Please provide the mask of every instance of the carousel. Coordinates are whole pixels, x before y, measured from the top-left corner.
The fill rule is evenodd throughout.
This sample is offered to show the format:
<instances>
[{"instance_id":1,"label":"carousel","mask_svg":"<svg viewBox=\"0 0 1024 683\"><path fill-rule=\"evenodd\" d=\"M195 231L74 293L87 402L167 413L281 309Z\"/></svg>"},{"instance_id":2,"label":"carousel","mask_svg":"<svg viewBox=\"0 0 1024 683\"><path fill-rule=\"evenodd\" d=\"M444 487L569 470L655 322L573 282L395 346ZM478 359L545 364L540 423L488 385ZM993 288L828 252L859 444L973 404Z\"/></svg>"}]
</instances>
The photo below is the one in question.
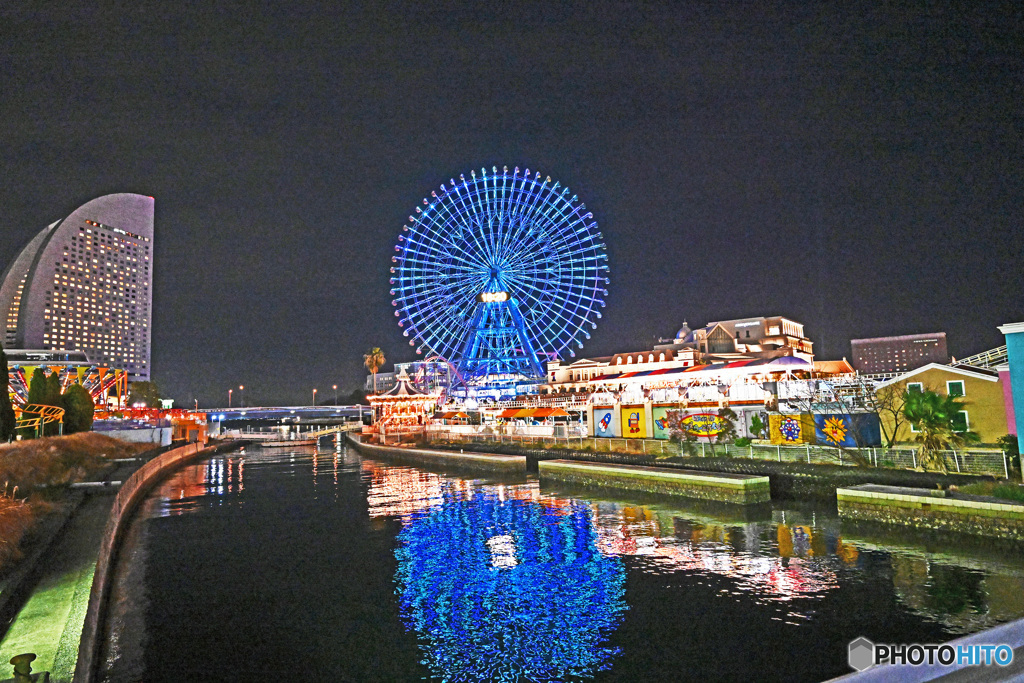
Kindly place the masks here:
<instances>
[{"instance_id":1,"label":"carousel","mask_svg":"<svg viewBox=\"0 0 1024 683\"><path fill-rule=\"evenodd\" d=\"M422 432L438 401L438 394L422 392L414 386L408 374L403 370L396 378L396 385L387 392L366 397L371 406L373 421L368 431L381 435Z\"/></svg>"}]
</instances>

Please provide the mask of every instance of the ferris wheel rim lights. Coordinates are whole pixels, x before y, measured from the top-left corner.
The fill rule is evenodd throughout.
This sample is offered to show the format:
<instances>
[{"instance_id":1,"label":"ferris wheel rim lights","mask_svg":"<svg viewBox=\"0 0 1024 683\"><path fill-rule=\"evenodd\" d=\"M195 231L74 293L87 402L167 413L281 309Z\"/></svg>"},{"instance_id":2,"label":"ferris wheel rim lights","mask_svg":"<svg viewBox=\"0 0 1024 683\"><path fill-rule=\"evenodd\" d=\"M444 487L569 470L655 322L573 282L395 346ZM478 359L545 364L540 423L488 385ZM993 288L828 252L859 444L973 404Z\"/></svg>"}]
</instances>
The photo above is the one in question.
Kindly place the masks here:
<instances>
[{"instance_id":1,"label":"ferris wheel rim lights","mask_svg":"<svg viewBox=\"0 0 1024 683\"><path fill-rule=\"evenodd\" d=\"M509 302L522 313L526 331L539 357L573 357L599 321L609 283L606 245L591 211L567 188L538 172L502 169L471 171L431 192L413 212L398 238L391 267L392 302L399 325L419 355L426 351L456 361L469 331L474 307L492 302Z\"/></svg>"}]
</instances>

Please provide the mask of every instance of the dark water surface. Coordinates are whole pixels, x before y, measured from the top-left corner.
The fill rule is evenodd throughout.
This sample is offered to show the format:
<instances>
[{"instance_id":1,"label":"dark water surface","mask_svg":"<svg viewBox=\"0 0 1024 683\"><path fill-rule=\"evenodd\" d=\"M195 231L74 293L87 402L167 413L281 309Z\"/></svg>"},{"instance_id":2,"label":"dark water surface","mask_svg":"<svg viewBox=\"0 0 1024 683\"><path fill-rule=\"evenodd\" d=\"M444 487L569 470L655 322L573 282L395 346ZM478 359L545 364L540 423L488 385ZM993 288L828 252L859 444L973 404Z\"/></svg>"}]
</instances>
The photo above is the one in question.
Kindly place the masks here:
<instances>
[{"instance_id":1,"label":"dark water surface","mask_svg":"<svg viewBox=\"0 0 1024 683\"><path fill-rule=\"evenodd\" d=\"M181 470L154 491L133 524L118 564L101 679L113 683L132 681L503 681L816 681L847 673L846 644L861 634L876 642L935 642L1024 616L1024 559L1012 551L977 547L899 532L863 531L838 522L833 512L777 507L756 512L543 488L534 480L476 479L372 461L342 448L335 450L259 450L219 456Z\"/></svg>"}]
</instances>

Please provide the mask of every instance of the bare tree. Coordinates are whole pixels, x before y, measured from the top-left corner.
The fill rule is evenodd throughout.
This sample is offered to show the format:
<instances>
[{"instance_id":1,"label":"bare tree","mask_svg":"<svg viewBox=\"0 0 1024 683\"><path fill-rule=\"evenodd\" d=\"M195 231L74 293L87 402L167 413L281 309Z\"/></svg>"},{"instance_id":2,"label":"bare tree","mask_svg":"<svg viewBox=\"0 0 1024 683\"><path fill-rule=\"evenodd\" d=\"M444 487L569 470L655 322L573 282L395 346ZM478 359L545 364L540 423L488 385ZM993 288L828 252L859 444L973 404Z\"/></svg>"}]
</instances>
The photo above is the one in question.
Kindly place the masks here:
<instances>
[{"instance_id":1,"label":"bare tree","mask_svg":"<svg viewBox=\"0 0 1024 683\"><path fill-rule=\"evenodd\" d=\"M890 384L879 389L872 397L875 411L878 415L883 435L886 441L886 448L890 449L895 445L898 434L902 425L906 423L906 418L904 412L908 394L905 386L900 384ZM891 430L887 428L887 421L891 426Z\"/></svg>"}]
</instances>

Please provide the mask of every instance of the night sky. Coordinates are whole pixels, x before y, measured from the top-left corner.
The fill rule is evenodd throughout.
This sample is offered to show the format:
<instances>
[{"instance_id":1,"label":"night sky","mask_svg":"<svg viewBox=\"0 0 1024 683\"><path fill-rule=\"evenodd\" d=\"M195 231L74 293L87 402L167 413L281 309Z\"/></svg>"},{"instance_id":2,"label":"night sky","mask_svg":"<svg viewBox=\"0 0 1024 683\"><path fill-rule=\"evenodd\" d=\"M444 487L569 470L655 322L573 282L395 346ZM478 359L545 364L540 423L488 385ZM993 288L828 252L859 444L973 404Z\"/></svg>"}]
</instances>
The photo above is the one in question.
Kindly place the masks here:
<instances>
[{"instance_id":1,"label":"night sky","mask_svg":"<svg viewBox=\"0 0 1024 683\"><path fill-rule=\"evenodd\" d=\"M322 400L362 384L362 352L381 345L390 361L414 359L391 311L388 279L394 243L411 210L440 183L480 166L527 166L569 186L594 214L608 245L612 278L603 319L582 356L648 348L682 324L758 315L785 315L803 323L820 359L850 356L850 338L946 330L952 355L966 356L1004 343L995 326L1024 319L1024 182L1024 6L1020 3L913 3L914 9L863 3L564 3L366 4L196 3L194 10L132 1L103 9L38 9L0 9L0 269L40 230L95 196L128 190L156 197L155 282L152 367L155 382L180 405L224 406L230 387L246 385L246 403L309 403L313 386Z\"/></svg>"}]
</instances>

